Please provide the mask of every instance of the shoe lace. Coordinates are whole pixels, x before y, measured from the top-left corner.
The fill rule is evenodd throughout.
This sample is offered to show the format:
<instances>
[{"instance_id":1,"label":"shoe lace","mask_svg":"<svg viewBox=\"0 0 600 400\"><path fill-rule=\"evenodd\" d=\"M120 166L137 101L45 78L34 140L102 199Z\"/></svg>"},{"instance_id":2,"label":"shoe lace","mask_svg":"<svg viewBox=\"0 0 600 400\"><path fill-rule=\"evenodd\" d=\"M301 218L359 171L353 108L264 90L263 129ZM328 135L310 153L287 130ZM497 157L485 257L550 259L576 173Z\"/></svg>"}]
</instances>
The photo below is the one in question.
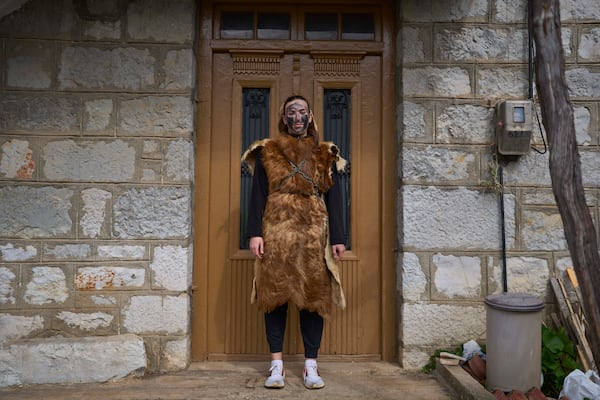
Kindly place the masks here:
<instances>
[{"instance_id":1,"label":"shoe lace","mask_svg":"<svg viewBox=\"0 0 600 400\"><path fill-rule=\"evenodd\" d=\"M271 374L271 376L275 376L282 375L283 370L283 366L278 364L274 364L276 365L272 365L269 371Z\"/></svg>"},{"instance_id":2,"label":"shoe lace","mask_svg":"<svg viewBox=\"0 0 600 400\"><path fill-rule=\"evenodd\" d=\"M318 369L316 365L310 365L305 367L307 376L314 377L319 376L318 371Z\"/></svg>"}]
</instances>

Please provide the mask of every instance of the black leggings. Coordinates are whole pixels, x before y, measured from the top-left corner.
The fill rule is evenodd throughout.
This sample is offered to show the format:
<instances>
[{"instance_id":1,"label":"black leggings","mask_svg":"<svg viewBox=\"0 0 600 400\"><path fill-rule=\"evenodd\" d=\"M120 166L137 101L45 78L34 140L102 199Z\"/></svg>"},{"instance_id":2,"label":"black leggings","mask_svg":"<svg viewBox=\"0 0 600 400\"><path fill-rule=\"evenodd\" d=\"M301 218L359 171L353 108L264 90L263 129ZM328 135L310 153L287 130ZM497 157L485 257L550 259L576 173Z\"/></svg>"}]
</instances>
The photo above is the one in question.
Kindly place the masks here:
<instances>
[{"instance_id":1,"label":"black leggings","mask_svg":"<svg viewBox=\"0 0 600 400\"><path fill-rule=\"evenodd\" d=\"M301 334L303 339L305 358L317 358L318 352L321 342L323 330L324 322L323 318L316 312L312 312L305 310L299 310ZM288 305L287 303L269 312L265 313L265 324L267 341L269 345L270 352L275 353L282 352L286 325Z\"/></svg>"}]
</instances>

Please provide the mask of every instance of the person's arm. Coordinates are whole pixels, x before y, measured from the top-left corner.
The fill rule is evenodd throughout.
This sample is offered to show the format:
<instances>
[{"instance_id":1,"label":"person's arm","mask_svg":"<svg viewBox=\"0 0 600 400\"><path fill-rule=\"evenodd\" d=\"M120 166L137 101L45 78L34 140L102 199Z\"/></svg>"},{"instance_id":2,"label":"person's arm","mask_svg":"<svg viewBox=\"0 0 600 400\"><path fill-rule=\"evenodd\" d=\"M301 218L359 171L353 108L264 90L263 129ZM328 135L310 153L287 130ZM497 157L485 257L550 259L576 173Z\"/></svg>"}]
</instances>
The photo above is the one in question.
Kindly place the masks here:
<instances>
[{"instance_id":1,"label":"person's arm","mask_svg":"<svg viewBox=\"0 0 600 400\"><path fill-rule=\"evenodd\" d=\"M325 200L327 207L329 218L330 241L334 258L341 259L345 250L346 235L344 231L343 208L344 207L339 173L338 172L334 165L332 169L333 185L327 193L325 193Z\"/></svg>"},{"instance_id":2,"label":"person's arm","mask_svg":"<svg viewBox=\"0 0 600 400\"><path fill-rule=\"evenodd\" d=\"M262 237L262 223L268 190L268 183L265 170L262 163L262 157L260 153L256 157L250 198L248 212L246 234L250 239L249 247L254 256L261 257L264 252L264 243Z\"/></svg>"}]
</instances>

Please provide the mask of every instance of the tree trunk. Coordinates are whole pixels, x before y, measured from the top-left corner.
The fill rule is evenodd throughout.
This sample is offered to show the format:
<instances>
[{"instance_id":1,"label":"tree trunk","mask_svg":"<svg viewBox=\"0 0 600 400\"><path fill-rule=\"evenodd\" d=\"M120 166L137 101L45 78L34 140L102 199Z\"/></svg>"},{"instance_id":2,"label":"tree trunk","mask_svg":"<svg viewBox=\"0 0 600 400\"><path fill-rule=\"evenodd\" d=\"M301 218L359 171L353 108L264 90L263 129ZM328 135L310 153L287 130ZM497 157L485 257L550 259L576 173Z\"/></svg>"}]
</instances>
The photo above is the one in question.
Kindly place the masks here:
<instances>
[{"instance_id":1,"label":"tree trunk","mask_svg":"<svg viewBox=\"0 0 600 400\"><path fill-rule=\"evenodd\" d=\"M583 308L589 324L588 336L596 366L600 360L600 257L594 225L586 203L582 180L580 161L577 145L573 114L564 73L564 57L562 48L559 0L530 0L530 24L535 41L536 51L535 61L536 87L540 100L543 124L547 133L550 149L550 171L553 191L563 223L565 235L575 271L583 296Z\"/></svg>"}]
</instances>

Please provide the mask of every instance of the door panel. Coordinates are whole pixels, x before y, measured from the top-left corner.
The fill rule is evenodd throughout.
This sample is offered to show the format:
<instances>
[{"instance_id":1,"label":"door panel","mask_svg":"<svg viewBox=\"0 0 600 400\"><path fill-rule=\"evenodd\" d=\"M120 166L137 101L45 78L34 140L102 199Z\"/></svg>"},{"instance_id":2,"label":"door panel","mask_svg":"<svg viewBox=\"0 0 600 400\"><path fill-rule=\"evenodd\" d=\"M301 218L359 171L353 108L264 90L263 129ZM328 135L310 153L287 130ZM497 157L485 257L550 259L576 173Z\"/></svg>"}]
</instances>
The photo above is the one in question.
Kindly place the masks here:
<instances>
[{"instance_id":1,"label":"door panel","mask_svg":"<svg viewBox=\"0 0 600 400\"><path fill-rule=\"evenodd\" d=\"M243 133L248 131L249 121L244 93L253 87L268 90L268 106L260 112L268 112L268 132L264 132L264 137L277 135L279 108L283 100L293 94L302 94L310 100L321 139L328 139L328 133L321 130L332 121L325 121L325 108L331 106L326 93L342 90L349 94L349 148L346 156L349 162L349 225L350 247L340 265L342 283L347 302L346 310L335 309L325 326L320 357L373 359L391 359L395 352L395 316L393 237L393 181L393 113L384 113L394 96L389 84L392 58L381 45L371 42L356 46L340 42L340 48L335 42L265 41L239 42L235 47L208 39L201 41L198 57L200 67L196 172L196 193L192 338L192 357L196 360L268 359L268 348L265 337L263 313L250 303L254 260L240 235L243 201L241 155L247 145L243 143ZM297 310L290 305L284 347L285 358L302 357L303 349ZM204 16L212 15L210 7L205 4ZM383 38L390 34L383 28Z\"/></svg>"},{"instance_id":2,"label":"door panel","mask_svg":"<svg viewBox=\"0 0 600 400\"><path fill-rule=\"evenodd\" d=\"M348 303L346 310L336 310L326 325L321 355L359 355L378 358L380 354L380 297L371 289L381 287L381 278L379 254L379 220L379 156L381 128L379 120L380 85L377 73L360 73L361 70L377 72L380 68L380 57L360 57L360 68L356 68L357 55L336 55L328 58L320 53L316 58L309 54L238 53L214 53L213 68L213 106L211 143L209 237L209 262L208 343L210 359L244 358L248 356L268 353L264 332L263 315L249 302L254 260L249 251L240 248L240 178L242 146L242 93L244 88L269 88L270 97L270 136L276 135L278 107L290 93L303 93L313 104L317 126L323 126L323 94L326 89L351 89L351 140L352 156L351 196L353 208L350 212L351 227L355 245L347 253L341 265L341 274ZM303 354L296 309L290 308L285 348L286 354ZM323 70L324 65L336 68Z\"/></svg>"}]
</instances>

